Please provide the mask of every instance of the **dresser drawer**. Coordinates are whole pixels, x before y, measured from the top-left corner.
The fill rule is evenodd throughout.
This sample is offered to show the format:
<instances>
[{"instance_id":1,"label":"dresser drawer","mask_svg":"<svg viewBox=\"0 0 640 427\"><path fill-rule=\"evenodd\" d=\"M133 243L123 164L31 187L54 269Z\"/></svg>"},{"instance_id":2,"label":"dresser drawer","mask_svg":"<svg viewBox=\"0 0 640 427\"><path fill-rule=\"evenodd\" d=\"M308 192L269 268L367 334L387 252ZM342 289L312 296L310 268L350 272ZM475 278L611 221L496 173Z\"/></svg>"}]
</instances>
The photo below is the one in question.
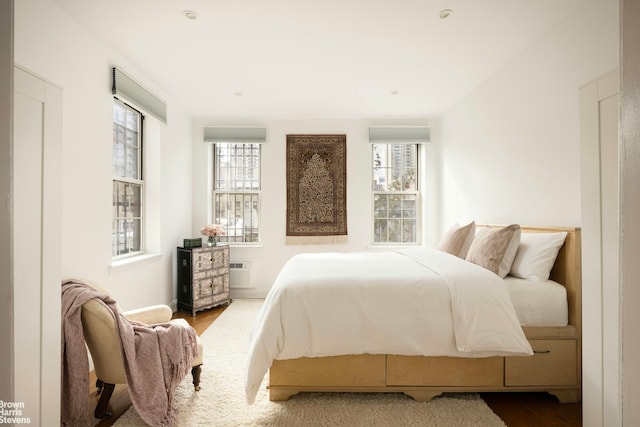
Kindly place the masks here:
<instances>
[{"instance_id":1,"label":"dresser drawer","mask_svg":"<svg viewBox=\"0 0 640 427\"><path fill-rule=\"evenodd\" d=\"M504 365L502 357L472 358L435 357L387 355L387 385L394 386L491 386L495 387L502 386L503 370Z\"/></svg>"},{"instance_id":2,"label":"dresser drawer","mask_svg":"<svg viewBox=\"0 0 640 427\"><path fill-rule=\"evenodd\" d=\"M214 295L217 294L224 292L227 290L225 285L228 280L228 276L224 274L223 274L213 277L212 282L212 292Z\"/></svg>"},{"instance_id":3,"label":"dresser drawer","mask_svg":"<svg viewBox=\"0 0 640 427\"><path fill-rule=\"evenodd\" d=\"M212 269L213 267L214 253L209 249L201 249L194 251L193 258L193 269L194 273Z\"/></svg>"},{"instance_id":4,"label":"dresser drawer","mask_svg":"<svg viewBox=\"0 0 640 427\"><path fill-rule=\"evenodd\" d=\"M194 250L193 261L193 265L194 271L213 269L227 268L229 263L228 255L229 251L220 247L218 248L206 248Z\"/></svg>"},{"instance_id":5,"label":"dresser drawer","mask_svg":"<svg viewBox=\"0 0 640 427\"><path fill-rule=\"evenodd\" d=\"M573 339L565 340L529 340L534 350L534 355L529 357L505 357L505 386L568 385L577 385L577 341Z\"/></svg>"},{"instance_id":6,"label":"dresser drawer","mask_svg":"<svg viewBox=\"0 0 640 427\"><path fill-rule=\"evenodd\" d=\"M211 278L205 279L194 282L194 304L200 302L209 303L213 294L213 282Z\"/></svg>"},{"instance_id":7,"label":"dresser drawer","mask_svg":"<svg viewBox=\"0 0 640 427\"><path fill-rule=\"evenodd\" d=\"M352 355L334 356L319 358L310 358L304 357L296 359L274 360L269 375L269 386L282 386L311 385L319 387L385 387L385 355L366 355Z\"/></svg>"},{"instance_id":8,"label":"dresser drawer","mask_svg":"<svg viewBox=\"0 0 640 427\"><path fill-rule=\"evenodd\" d=\"M193 302L198 302L203 304L212 303L211 298L215 295L230 291L229 290L228 283L228 275L224 274L210 277L196 281L194 285L196 290L196 294Z\"/></svg>"},{"instance_id":9,"label":"dresser drawer","mask_svg":"<svg viewBox=\"0 0 640 427\"><path fill-rule=\"evenodd\" d=\"M229 250L215 250L212 252L211 263L211 267L215 269L228 269L229 263Z\"/></svg>"}]
</instances>

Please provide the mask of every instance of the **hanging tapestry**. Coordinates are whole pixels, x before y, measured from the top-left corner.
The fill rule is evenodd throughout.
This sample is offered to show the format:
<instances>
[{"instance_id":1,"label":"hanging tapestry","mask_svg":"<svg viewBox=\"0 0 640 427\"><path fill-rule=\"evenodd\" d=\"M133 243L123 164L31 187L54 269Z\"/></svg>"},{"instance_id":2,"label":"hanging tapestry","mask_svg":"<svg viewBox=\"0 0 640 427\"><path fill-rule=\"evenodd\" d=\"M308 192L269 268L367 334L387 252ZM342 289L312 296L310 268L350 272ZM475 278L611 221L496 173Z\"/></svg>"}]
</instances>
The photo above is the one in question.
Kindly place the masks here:
<instances>
[{"instance_id":1,"label":"hanging tapestry","mask_svg":"<svg viewBox=\"0 0 640 427\"><path fill-rule=\"evenodd\" d=\"M287 135L286 159L287 191L287 236L347 236L346 193L346 135ZM299 241L296 243L328 243L331 241ZM289 244L297 241L289 239Z\"/></svg>"}]
</instances>

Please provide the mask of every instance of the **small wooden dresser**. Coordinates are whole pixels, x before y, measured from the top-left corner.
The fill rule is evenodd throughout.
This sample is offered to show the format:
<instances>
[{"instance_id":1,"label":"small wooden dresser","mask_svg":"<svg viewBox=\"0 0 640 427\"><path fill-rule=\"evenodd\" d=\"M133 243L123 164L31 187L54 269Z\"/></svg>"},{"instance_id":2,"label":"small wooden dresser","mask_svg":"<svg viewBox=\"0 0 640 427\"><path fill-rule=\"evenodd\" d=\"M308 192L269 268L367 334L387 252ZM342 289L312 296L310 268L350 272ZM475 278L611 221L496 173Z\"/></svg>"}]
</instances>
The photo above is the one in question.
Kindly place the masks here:
<instances>
[{"instance_id":1,"label":"small wooden dresser","mask_svg":"<svg viewBox=\"0 0 640 427\"><path fill-rule=\"evenodd\" d=\"M218 246L189 248L177 247L177 256L178 310L190 311L193 316L199 311L223 304L230 304L229 269L229 245L220 245Z\"/></svg>"}]
</instances>

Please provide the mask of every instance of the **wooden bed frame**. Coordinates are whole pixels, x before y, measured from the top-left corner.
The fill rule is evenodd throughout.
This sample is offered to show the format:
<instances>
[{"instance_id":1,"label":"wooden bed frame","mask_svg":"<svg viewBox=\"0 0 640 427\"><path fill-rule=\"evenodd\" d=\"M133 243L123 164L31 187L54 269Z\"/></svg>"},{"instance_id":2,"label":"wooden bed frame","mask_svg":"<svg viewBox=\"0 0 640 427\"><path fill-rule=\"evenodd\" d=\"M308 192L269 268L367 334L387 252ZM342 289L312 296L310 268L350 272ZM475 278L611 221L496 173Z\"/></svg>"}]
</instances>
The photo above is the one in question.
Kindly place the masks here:
<instances>
[{"instance_id":1,"label":"wooden bed frame","mask_svg":"<svg viewBox=\"0 0 640 427\"><path fill-rule=\"evenodd\" d=\"M553 227L522 227L522 233L551 232L567 231L566 240L558 255L551 274L551 279L564 285L567 289L569 325L557 327L523 327L524 333L534 349L534 355L530 357L504 357L472 358L405 356L386 354L374 355L368 354L282 360L275 360L270 370L269 379L270 401L283 401L300 392L402 392L419 401L426 401L444 392L546 391L555 396L562 402L578 402L581 397L581 237L579 228Z\"/></svg>"}]
</instances>

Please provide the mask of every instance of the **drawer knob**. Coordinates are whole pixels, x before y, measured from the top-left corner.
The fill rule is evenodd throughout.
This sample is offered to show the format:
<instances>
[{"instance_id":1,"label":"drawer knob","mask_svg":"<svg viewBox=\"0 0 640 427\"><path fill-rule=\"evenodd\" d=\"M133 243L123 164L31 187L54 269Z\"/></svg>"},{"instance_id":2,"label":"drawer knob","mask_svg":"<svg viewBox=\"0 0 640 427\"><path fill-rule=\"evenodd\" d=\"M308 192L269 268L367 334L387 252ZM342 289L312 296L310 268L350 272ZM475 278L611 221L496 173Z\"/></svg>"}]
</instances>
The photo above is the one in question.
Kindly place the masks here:
<instances>
[{"instance_id":1,"label":"drawer knob","mask_svg":"<svg viewBox=\"0 0 640 427\"><path fill-rule=\"evenodd\" d=\"M551 353L551 350L534 350L534 354L546 354Z\"/></svg>"}]
</instances>

